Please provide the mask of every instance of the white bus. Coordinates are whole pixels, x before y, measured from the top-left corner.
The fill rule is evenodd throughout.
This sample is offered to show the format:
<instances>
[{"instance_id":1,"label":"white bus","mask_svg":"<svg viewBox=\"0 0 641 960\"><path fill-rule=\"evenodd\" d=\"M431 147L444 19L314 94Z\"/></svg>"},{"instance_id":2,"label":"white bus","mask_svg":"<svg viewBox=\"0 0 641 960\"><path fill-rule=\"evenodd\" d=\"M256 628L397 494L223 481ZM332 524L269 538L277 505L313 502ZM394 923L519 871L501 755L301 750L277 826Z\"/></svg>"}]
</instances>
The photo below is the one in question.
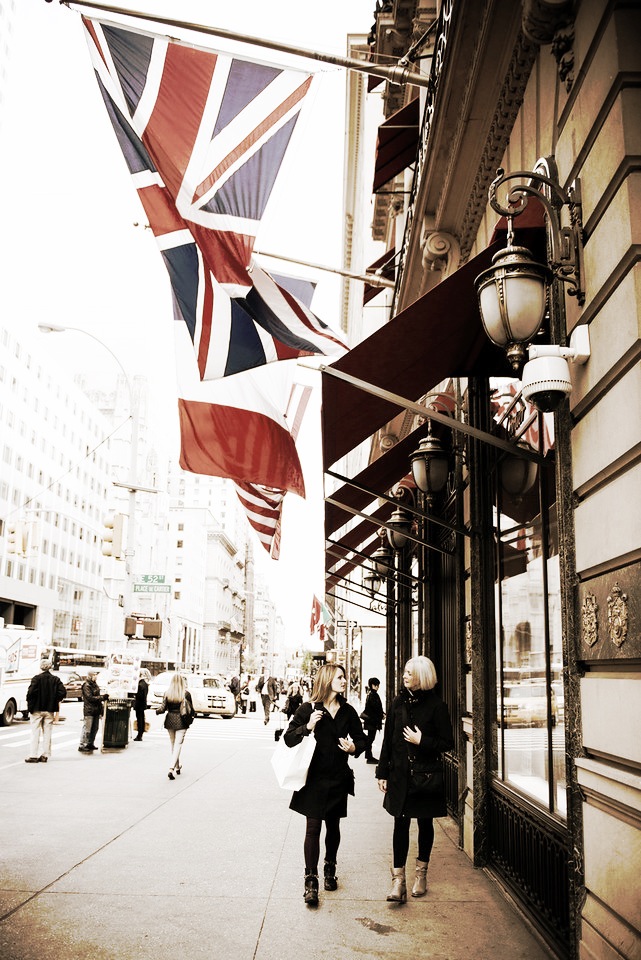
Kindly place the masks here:
<instances>
[{"instance_id":1,"label":"white bus","mask_svg":"<svg viewBox=\"0 0 641 960\"><path fill-rule=\"evenodd\" d=\"M18 626L9 626L0 630L0 725L10 725L19 711L26 720L28 713L26 695L31 679L38 671L41 658L48 647L40 638L36 631Z\"/></svg>"}]
</instances>

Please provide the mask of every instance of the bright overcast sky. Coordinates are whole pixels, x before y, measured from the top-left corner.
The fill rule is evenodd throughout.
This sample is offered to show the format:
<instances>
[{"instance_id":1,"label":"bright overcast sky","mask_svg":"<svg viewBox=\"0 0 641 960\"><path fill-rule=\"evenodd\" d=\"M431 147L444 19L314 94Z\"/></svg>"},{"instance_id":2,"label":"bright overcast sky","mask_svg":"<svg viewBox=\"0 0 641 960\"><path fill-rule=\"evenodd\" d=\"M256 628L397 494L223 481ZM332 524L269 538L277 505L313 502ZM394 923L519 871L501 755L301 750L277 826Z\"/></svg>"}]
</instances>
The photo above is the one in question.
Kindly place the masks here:
<instances>
[{"instance_id":1,"label":"bright overcast sky","mask_svg":"<svg viewBox=\"0 0 641 960\"><path fill-rule=\"evenodd\" d=\"M121 361L130 376L141 372L150 382L152 401L173 443L172 453L177 456L178 438L173 367L171 302L167 275L144 217L95 83L78 11L42 0L19 0L1 130L0 175L3 186L2 262L3 274L0 295L4 321L28 333L44 321L83 328L104 341ZM342 230L342 182L345 102L344 69L304 60L304 67L322 73L295 153L291 150L257 240L257 247L314 262L341 266ZM143 0L138 4L112 1L112 5L190 20L344 57L347 34L368 34L374 17L374 0L328 0L313 9L299 0L243 0L242 4L216 0ZM307 637L312 594L322 592L322 493L317 431L316 450L305 467L309 502L305 505L291 494L286 500L282 560L269 563L271 586L292 635L291 618ZM83 371L115 368L107 354L81 334L47 336L46 349L61 362ZM313 309L331 326L338 326L339 278L308 270L319 283ZM287 56L245 46L244 54L285 63ZM205 37L204 45L243 52L238 45ZM289 613L282 608L288 597Z\"/></svg>"}]
</instances>

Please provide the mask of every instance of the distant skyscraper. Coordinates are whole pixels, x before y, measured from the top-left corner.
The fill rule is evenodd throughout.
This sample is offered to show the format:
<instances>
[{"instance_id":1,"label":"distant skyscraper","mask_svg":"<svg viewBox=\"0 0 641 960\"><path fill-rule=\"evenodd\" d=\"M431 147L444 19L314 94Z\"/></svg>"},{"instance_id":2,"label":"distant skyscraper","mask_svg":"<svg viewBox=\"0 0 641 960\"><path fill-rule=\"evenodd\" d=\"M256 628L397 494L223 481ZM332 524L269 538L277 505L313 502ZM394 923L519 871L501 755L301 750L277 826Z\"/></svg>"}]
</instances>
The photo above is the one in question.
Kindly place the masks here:
<instances>
[{"instance_id":1,"label":"distant skyscraper","mask_svg":"<svg viewBox=\"0 0 641 960\"><path fill-rule=\"evenodd\" d=\"M3 123L4 104L12 45L12 34L15 20L16 0L0 0L0 129Z\"/></svg>"}]
</instances>

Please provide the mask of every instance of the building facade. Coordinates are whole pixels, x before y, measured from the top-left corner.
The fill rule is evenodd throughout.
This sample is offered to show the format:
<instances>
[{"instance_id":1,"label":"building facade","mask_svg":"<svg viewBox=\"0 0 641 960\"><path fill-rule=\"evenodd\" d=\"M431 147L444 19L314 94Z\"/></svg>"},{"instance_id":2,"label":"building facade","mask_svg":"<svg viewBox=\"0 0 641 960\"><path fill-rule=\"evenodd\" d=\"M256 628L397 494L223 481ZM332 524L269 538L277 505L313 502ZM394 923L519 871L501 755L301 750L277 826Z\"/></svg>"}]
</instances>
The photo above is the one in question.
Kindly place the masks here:
<instances>
[{"instance_id":1,"label":"building facade","mask_svg":"<svg viewBox=\"0 0 641 960\"><path fill-rule=\"evenodd\" d=\"M374 183L378 183L377 236L399 253L391 321L333 365L379 392L368 393L323 373L325 467L331 468L370 435L369 464L357 474L347 473L326 508L326 534L343 543L342 563L328 550L328 586L350 571L356 582L360 566L386 612L388 693L394 692L404 660L415 652L433 657L456 730L456 748L445 759L449 809L458 824L461 848L491 872L555 954L564 958L632 958L641 950L641 751L638 736L641 705L638 601L641 561L639 418L629 412L640 410L638 231L638 89L641 74L641 7L623 1L439 3L399 0L377 6L371 46L371 57L404 56L425 82L384 86L386 130L380 129ZM514 369L485 333L478 308L477 281L514 234L514 244L528 248L532 260L555 267L539 330L526 340L524 357ZM589 357L572 364L570 377L545 413L544 388L526 391L528 344L569 348L578 331L591 342ZM447 459L443 483L424 492L411 475L412 454L421 449L436 463L435 450ZM501 180L493 203L488 195L499 168L531 189L510 196ZM555 249L554 221L558 218L563 246ZM348 520L349 509L358 509L372 519ZM575 263L559 267L569 250ZM401 139L390 148L389 128Z\"/></svg>"}]
</instances>

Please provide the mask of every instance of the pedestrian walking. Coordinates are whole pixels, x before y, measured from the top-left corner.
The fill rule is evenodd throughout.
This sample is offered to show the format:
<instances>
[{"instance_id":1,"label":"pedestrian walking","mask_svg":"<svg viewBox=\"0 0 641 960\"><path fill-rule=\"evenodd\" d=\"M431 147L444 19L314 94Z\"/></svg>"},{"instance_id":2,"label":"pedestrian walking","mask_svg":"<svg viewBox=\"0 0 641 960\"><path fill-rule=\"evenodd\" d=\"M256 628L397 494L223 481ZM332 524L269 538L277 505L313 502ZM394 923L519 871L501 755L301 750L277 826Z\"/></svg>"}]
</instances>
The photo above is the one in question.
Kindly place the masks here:
<instances>
[{"instance_id":1,"label":"pedestrian walking","mask_svg":"<svg viewBox=\"0 0 641 960\"><path fill-rule=\"evenodd\" d=\"M345 698L346 682L345 670L340 664L330 663L321 666L315 678L310 701L303 703L294 714L284 735L287 746L292 747L301 742L305 736L314 735L316 743L305 786L293 794L289 808L306 817L306 830L304 844L305 873L304 898L306 904L313 906L318 903L318 866L320 851L320 837L323 821L325 825L324 889L329 892L337 889L336 865L341 836L339 821L347 816L347 797L354 794L354 775L348 761L348 755L358 756L365 750L366 742L358 714Z\"/></svg>"},{"instance_id":2,"label":"pedestrian walking","mask_svg":"<svg viewBox=\"0 0 641 960\"><path fill-rule=\"evenodd\" d=\"M378 692L380 685L380 679L373 677L368 680L367 688L368 692L361 718L367 741L367 745L365 753L367 764L378 764L378 759L373 756L372 748L377 732L382 729L384 716L383 706Z\"/></svg>"},{"instance_id":3,"label":"pedestrian walking","mask_svg":"<svg viewBox=\"0 0 641 960\"><path fill-rule=\"evenodd\" d=\"M181 752L186 732L194 718L194 711L192 699L187 687L185 678L180 673L174 673L160 707L156 709L157 714L167 713L163 726L168 731L172 753L171 764L168 774L169 780L174 780L176 775L180 775L182 768L180 761Z\"/></svg>"},{"instance_id":4,"label":"pedestrian walking","mask_svg":"<svg viewBox=\"0 0 641 960\"><path fill-rule=\"evenodd\" d=\"M59 704L66 696L66 689L59 677L50 673L52 662L46 658L40 661L40 673L35 675L31 680L27 693L27 705L30 713L31 735L30 754L24 761L28 763L47 762L51 754L52 724L58 720ZM39 746L42 738L42 748Z\"/></svg>"},{"instance_id":5,"label":"pedestrian walking","mask_svg":"<svg viewBox=\"0 0 641 960\"><path fill-rule=\"evenodd\" d=\"M289 721L303 701L303 694L300 685L297 681L293 681L289 689L283 709L288 720Z\"/></svg>"},{"instance_id":6,"label":"pedestrian walking","mask_svg":"<svg viewBox=\"0 0 641 960\"><path fill-rule=\"evenodd\" d=\"M136 741L142 741L146 723L145 716L145 712L148 708L148 704L147 700L149 688L149 684L151 681L151 673L145 668L141 668L139 676L139 682L134 701L134 709L136 717L137 735L134 739Z\"/></svg>"},{"instance_id":7,"label":"pedestrian walking","mask_svg":"<svg viewBox=\"0 0 641 960\"><path fill-rule=\"evenodd\" d=\"M261 699L264 713L264 723L266 726L269 722L269 717L271 706L271 701L267 685L269 679L264 668L260 674L256 683L256 690Z\"/></svg>"},{"instance_id":8,"label":"pedestrian walking","mask_svg":"<svg viewBox=\"0 0 641 960\"><path fill-rule=\"evenodd\" d=\"M383 806L394 818L392 885L387 901L405 902L407 898L406 883L406 868L411 820L416 818L418 825L418 852L412 896L419 897L426 893L426 876L434 839L433 818L447 816L444 784L441 776L438 791L433 795L418 795L414 782L420 770L440 770L441 754L454 746L449 710L434 689L437 682L436 670L431 660L423 656L409 659L404 668L402 690L392 703L386 720L379 762L376 771L379 789L385 794Z\"/></svg>"},{"instance_id":9,"label":"pedestrian walking","mask_svg":"<svg viewBox=\"0 0 641 960\"><path fill-rule=\"evenodd\" d=\"M95 745L95 740L99 727L100 719L103 713L103 702L108 699L108 694L101 694L100 688L96 680L98 670L92 668L87 670L87 678L82 685L81 689L83 704L83 725L78 752L90 753L97 749Z\"/></svg>"},{"instance_id":10,"label":"pedestrian walking","mask_svg":"<svg viewBox=\"0 0 641 960\"><path fill-rule=\"evenodd\" d=\"M281 685L279 680L275 677L270 675L267 681L267 690L269 697L272 712L277 712L279 707L278 706L281 690Z\"/></svg>"}]
</instances>

